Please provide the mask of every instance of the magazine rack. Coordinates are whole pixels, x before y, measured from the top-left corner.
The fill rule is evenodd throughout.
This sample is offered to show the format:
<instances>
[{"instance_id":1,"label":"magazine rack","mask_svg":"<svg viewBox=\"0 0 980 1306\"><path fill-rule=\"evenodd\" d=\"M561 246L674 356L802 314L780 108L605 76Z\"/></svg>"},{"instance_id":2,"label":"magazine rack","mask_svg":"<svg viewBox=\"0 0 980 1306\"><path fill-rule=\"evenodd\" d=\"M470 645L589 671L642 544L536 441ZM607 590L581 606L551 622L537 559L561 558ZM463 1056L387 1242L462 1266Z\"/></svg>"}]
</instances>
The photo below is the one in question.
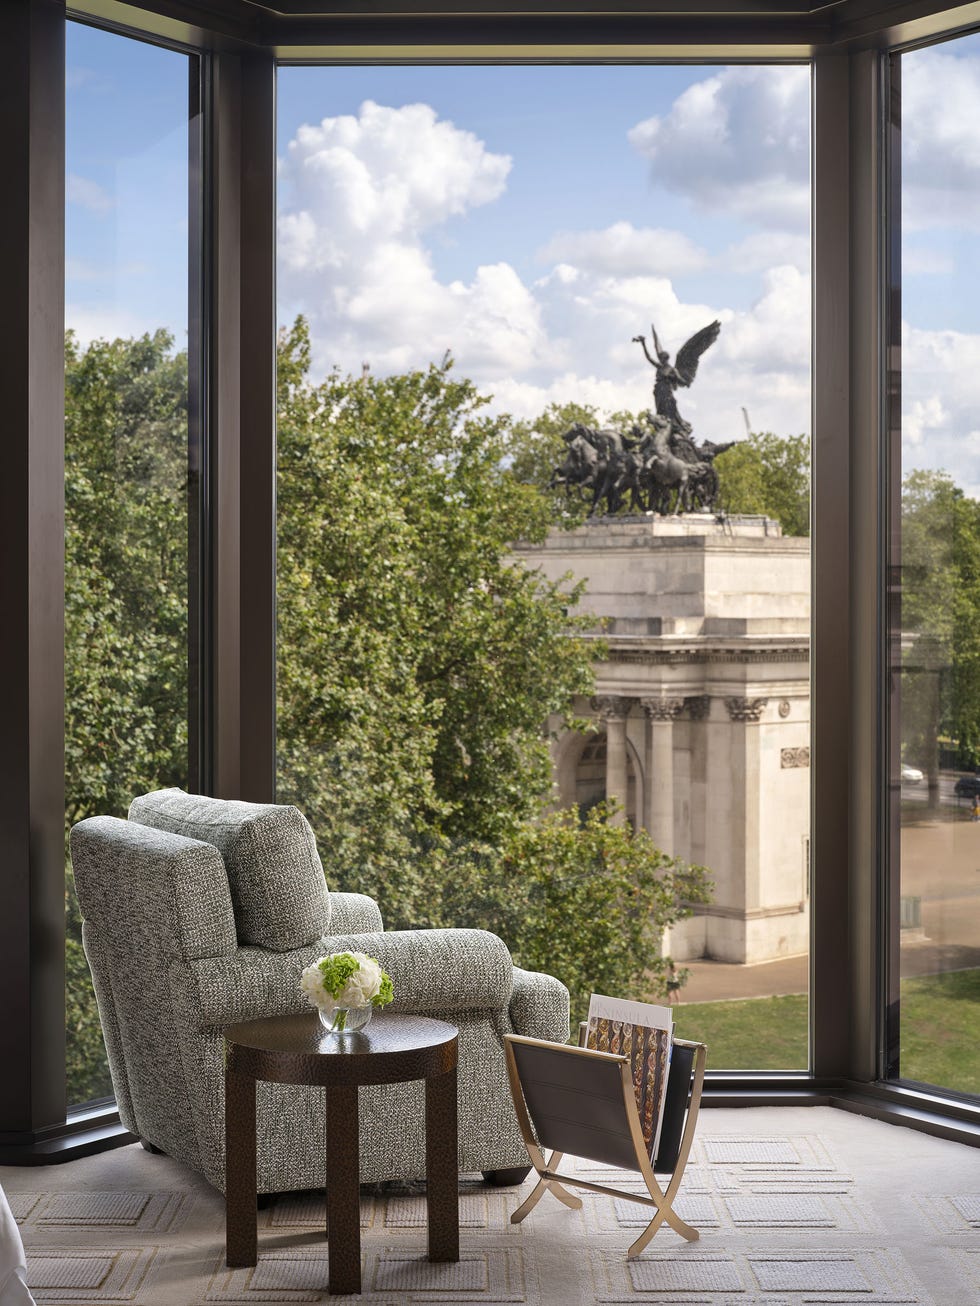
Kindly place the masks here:
<instances>
[{"instance_id":1,"label":"magazine rack","mask_svg":"<svg viewBox=\"0 0 980 1306\"><path fill-rule=\"evenodd\" d=\"M672 1206L687 1163L697 1123L703 1085L706 1045L674 1039L663 1110L663 1118L657 1157L652 1164L643 1138L628 1056L508 1034L505 1038L508 1071L518 1122L539 1183L510 1217L513 1224L522 1221L548 1190L571 1209L581 1209L582 1201L567 1190L566 1184L654 1207L654 1218L626 1252L629 1259L640 1255L664 1221L687 1240L697 1240L700 1234L677 1215ZM565 1153L619 1168L640 1171L650 1196L622 1190L557 1172ZM661 1188L655 1174L670 1174L666 1188ZM543 1148L551 1151L546 1161Z\"/></svg>"}]
</instances>

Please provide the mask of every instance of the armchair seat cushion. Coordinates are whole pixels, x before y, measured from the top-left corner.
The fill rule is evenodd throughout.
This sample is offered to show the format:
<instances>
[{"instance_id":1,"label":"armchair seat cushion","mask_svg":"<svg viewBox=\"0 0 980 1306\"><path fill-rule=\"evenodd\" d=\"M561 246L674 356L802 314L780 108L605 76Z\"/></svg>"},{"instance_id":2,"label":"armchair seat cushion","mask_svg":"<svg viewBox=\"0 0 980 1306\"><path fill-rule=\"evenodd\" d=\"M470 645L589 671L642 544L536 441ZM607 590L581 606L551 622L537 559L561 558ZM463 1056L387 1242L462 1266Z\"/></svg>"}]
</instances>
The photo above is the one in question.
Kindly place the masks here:
<instances>
[{"instance_id":1,"label":"armchair seat cushion","mask_svg":"<svg viewBox=\"0 0 980 1306\"><path fill-rule=\"evenodd\" d=\"M214 845L224 861L231 893L239 942L280 952L295 950L315 941L330 930L331 905L313 832L306 818L294 807L221 800L186 793L177 789L164 789L136 798L130 806L129 821Z\"/></svg>"}]
</instances>

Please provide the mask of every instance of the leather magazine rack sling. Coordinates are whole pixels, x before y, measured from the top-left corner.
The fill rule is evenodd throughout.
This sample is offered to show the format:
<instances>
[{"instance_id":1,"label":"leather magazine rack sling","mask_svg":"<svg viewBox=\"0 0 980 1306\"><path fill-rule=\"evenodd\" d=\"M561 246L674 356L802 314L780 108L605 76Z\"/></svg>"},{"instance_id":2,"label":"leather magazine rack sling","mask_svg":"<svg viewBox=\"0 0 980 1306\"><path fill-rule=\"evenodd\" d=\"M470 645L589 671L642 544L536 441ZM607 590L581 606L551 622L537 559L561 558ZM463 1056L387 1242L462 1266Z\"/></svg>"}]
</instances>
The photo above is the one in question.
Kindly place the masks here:
<instances>
[{"instance_id":1,"label":"leather magazine rack sling","mask_svg":"<svg viewBox=\"0 0 980 1306\"><path fill-rule=\"evenodd\" d=\"M706 1045L674 1039L663 1109L663 1119L656 1159L651 1161L642 1132L628 1056L514 1035L504 1036L509 1078L518 1122L539 1183L510 1217L513 1224L522 1221L548 1190L569 1208L580 1209L583 1202L566 1189L565 1184L654 1207L653 1219L626 1252L628 1258L638 1257L664 1222L688 1240L697 1240L700 1233L681 1219L672 1206L690 1154L701 1100L706 1056ZM565 1153L619 1168L640 1171L649 1195L625 1191L557 1172ZM656 1174L671 1176L663 1189ZM543 1148L552 1152L546 1161Z\"/></svg>"}]
</instances>

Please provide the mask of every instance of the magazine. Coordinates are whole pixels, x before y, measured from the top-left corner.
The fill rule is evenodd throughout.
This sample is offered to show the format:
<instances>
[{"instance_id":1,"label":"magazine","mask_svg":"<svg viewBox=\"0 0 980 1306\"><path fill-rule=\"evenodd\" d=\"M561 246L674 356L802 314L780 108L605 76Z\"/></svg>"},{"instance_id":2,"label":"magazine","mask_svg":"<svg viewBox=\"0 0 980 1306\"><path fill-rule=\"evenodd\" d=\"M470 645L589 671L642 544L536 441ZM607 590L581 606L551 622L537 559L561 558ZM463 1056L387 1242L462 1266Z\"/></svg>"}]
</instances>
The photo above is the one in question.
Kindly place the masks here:
<instances>
[{"instance_id":1,"label":"magazine","mask_svg":"<svg viewBox=\"0 0 980 1306\"><path fill-rule=\"evenodd\" d=\"M669 1007L624 1000L593 994L590 1000L586 1044L587 1048L629 1056L640 1122L651 1163L655 1161L659 1144L672 1041L672 1013Z\"/></svg>"}]
</instances>

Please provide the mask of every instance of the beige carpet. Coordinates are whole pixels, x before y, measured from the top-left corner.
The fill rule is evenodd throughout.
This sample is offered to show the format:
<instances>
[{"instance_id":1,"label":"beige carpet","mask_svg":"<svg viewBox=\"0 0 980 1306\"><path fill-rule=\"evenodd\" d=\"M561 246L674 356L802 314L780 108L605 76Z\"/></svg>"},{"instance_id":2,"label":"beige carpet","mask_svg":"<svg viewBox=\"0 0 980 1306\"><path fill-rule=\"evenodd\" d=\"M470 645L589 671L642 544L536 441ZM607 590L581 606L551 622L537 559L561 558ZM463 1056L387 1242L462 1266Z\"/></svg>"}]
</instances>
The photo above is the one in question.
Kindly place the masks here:
<instances>
[{"instance_id":1,"label":"beige carpet","mask_svg":"<svg viewBox=\"0 0 980 1306\"><path fill-rule=\"evenodd\" d=\"M648 1218L642 1207L581 1191L584 1210L572 1213L548 1195L520 1227L508 1224L518 1190L489 1190L476 1180L461 1183L461 1259L458 1265L430 1265L425 1259L425 1199L411 1192L365 1193L362 1202L363 1293L359 1299L374 1304L527 1303L531 1306L637 1306L842 1306L976 1306L980 1301L980 1151L826 1108L705 1110L677 1210L702 1233L692 1245L664 1227L638 1262L626 1262L624 1251ZM26 1242L31 1287L39 1303L133 1303L144 1306L326 1301L328 1244L322 1237L323 1199L313 1194L283 1199L259 1214L259 1265L230 1271L223 1262L223 1199L181 1165L131 1146L61 1167L0 1169L0 1178ZM600 1168L580 1162L583 1176L594 1177ZM615 1181L633 1187L638 1176L621 1176Z\"/></svg>"}]
</instances>

